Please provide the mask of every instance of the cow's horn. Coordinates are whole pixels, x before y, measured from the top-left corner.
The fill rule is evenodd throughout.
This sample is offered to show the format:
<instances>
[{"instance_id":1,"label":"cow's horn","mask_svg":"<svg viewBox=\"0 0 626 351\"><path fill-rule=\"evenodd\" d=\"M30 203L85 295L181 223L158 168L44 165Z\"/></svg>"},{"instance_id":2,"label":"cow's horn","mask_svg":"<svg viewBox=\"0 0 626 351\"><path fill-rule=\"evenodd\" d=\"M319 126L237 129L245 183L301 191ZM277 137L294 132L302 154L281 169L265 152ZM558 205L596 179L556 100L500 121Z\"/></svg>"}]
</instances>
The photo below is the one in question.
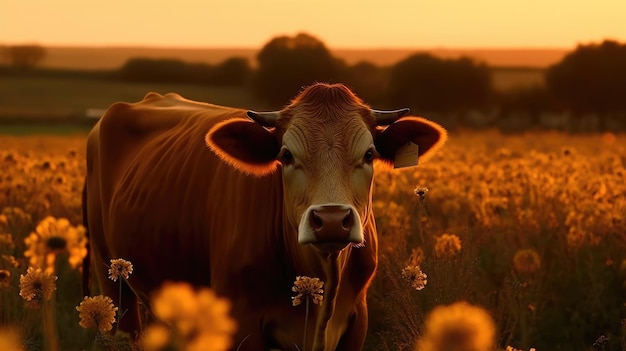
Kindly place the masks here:
<instances>
[{"instance_id":1,"label":"cow's horn","mask_svg":"<svg viewBox=\"0 0 626 351\"><path fill-rule=\"evenodd\" d=\"M389 125L393 123L400 118L407 115L411 110L408 108L401 108L403 109L391 110L379 110L371 109L372 113L375 118L377 125Z\"/></svg>"},{"instance_id":2,"label":"cow's horn","mask_svg":"<svg viewBox=\"0 0 626 351\"><path fill-rule=\"evenodd\" d=\"M278 111L262 112L258 112L250 110L247 112L247 116L261 125L265 127L275 127L277 121L280 116L280 112Z\"/></svg>"}]
</instances>

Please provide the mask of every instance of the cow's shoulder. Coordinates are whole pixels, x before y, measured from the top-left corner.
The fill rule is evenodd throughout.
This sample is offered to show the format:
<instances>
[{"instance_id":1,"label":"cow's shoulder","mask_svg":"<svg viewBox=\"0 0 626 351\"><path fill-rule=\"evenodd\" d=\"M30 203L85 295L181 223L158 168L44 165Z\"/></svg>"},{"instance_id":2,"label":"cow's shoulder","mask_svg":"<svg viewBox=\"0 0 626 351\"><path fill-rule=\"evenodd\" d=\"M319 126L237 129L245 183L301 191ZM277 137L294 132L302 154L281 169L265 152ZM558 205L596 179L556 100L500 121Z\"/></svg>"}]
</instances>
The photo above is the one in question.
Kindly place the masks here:
<instances>
[{"instance_id":1,"label":"cow's shoulder","mask_svg":"<svg viewBox=\"0 0 626 351\"><path fill-rule=\"evenodd\" d=\"M100 134L103 138L111 135L117 137L121 135L128 134L138 137L170 129L189 119L214 119L235 114L242 114L241 110L186 99L179 95L174 93L162 95L155 93L149 93L141 101L133 103L123 102L116 102L109 107L101 120Z\"/></svg>"},{"instance_id":2,"label":"cow's shoulder","mask_svg":"<svg viewBox=\"0 0 626 351\"><path fill-rule=\"evenodd\" d=\"M244 110L189 100L173 93L162 95L155 93L149 93L141 101L132 103L126 102L116 102L109 107L99 122L91 132L88 142L96 148L102 168L109 168L112 178L116 179L132 159L141 152L146 153L143 157L150 157L150 153L159 151L153 145L157 140L169 139L170 143L187 144L190 138L199 140L198 148L204 147L204 136L212 125L226 119L239 117L246 118ZM173 147L177 145L160 145L160 148Z\"/></svg>"}]
</instances>

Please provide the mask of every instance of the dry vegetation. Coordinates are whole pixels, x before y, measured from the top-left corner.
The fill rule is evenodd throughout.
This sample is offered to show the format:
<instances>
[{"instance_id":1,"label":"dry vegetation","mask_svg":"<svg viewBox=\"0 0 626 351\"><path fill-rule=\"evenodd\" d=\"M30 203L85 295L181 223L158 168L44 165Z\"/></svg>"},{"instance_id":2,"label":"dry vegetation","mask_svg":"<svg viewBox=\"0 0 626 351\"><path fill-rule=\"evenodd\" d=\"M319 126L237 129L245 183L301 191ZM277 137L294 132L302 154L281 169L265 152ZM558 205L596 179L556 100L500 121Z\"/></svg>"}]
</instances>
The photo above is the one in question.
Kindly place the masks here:
<instances>
[{"instance_id":1,"label":"dry vegetation","mask_svg":"<svg viewBox=\"0 0 626 351\"><path fill-rule=\"evenodd\" d=\"M623 350L624 287L626 275L626 182L626 136L614 134L583 136L549 133L503 136L494 132L454 134L445 149L434 159L414 169L402 170L377 169L374 199L381 247L379 276L371 290L371 321L366 350L413 350L418 339L425 349L441 349L442 336L456 332L466 336L458 340L487 348L494 333L496 349L579 350ZM26 307L19 293L20 275L26 273L29 262L25 241L45 217L67 218L77 232L81 222L80 203L84 169L84 135L60 137L44 136L14 137L1 135L0 140L0 277L9 276L0 283L0 326L16 326L29 351L38 349L57 334L62 350L95 349L94 338L101 341L106 332L81 329L76 308L82 299L78 272L68 263L71 253L62 254L56 261L57 289L54 297L56 332L43 321L39 310ZM416 283L420 270L427 275L427 280ZM474 350L473 346L453 350Z\"/></svg>"}]
</instances>

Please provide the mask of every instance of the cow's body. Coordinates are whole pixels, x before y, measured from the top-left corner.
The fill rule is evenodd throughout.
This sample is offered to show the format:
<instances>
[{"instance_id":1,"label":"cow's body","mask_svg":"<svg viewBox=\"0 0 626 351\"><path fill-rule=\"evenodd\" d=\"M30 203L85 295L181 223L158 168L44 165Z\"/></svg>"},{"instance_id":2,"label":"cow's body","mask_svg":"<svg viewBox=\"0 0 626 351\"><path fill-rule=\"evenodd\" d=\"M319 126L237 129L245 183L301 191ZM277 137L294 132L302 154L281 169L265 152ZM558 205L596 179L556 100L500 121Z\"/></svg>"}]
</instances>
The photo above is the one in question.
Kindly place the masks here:
<instances>
[{"instance_id":1,"label":"cow's body","mask_svg":"<svg viewBox=\"0 0 626 351\"><path fill-rule=\"evenodd\" d=\"M133 263L135 272L129 281L138 295L147 297L166 280L187 281L198 286L208 286L232 302L232 314L238 324L238 331L234 338L233 350L241 343L240 350L260 350L272 348L296 351L295 345L308 350L356 350L361 349L367 327L366 291L377 266L377 237L369 198L364 210L355 207L362 230L361 247L344 244L334 250L335 240L330 241L332 249L317 250L314 244L303 245L298 242L298 225L290 222L290 194L285 194L284 165L276 167L275 162L242 169L224 155L218 141L209 149L204 139L207 132L233 120L252 125L245 111L186 100L175 94L150 94L137 104L118 103L112 106L91 133L88 140L88 172L86 184L86 210L91 241L92 263L104 293L114 297L118 286L106 279L106 263L113 258L125 258ZM301 345L305 310L303 306L291 306L291 288L296 276L318 277L325 282L324 304L311 307L307 335L307 345ZM126 294L123 303L132 309L121 324L126 330L136 328L133 294ZM246 156L234 155L247 163Z\"/></svg>"}]
</instances>

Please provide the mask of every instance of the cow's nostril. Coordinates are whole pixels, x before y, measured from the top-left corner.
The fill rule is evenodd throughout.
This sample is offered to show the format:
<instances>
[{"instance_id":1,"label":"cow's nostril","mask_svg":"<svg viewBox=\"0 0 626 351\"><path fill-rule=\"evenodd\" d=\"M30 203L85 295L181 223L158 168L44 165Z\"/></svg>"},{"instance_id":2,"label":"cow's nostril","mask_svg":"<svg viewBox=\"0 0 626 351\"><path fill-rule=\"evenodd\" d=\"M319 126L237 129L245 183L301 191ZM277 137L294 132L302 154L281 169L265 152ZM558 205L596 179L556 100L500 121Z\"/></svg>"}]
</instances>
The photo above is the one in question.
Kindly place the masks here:
<instances>
[{"instance_id":1,"label":"cow's nostril","mask_svg":"<svg viewBox=\"0 0 626 351\"><path fill-rule=\"evenodd\" d=\"M321 229L323 225L323 221L321 217L317 214L317 211L313 210L309 218L310 220L311 227L315 230L317 230Z\"/></svg>"},{"instance_id":2,"label":"cow's nostril","mask_svg":"<svg viewBox=\"0 0 626 351\"><path fill-rule=\"evenodd\" d=\"M353 214L351 210L348 210L348 212L344 218L342 222L342 226L344 229L349 230L354 226L354 218Z\"/></svg>"}]
</instances>

